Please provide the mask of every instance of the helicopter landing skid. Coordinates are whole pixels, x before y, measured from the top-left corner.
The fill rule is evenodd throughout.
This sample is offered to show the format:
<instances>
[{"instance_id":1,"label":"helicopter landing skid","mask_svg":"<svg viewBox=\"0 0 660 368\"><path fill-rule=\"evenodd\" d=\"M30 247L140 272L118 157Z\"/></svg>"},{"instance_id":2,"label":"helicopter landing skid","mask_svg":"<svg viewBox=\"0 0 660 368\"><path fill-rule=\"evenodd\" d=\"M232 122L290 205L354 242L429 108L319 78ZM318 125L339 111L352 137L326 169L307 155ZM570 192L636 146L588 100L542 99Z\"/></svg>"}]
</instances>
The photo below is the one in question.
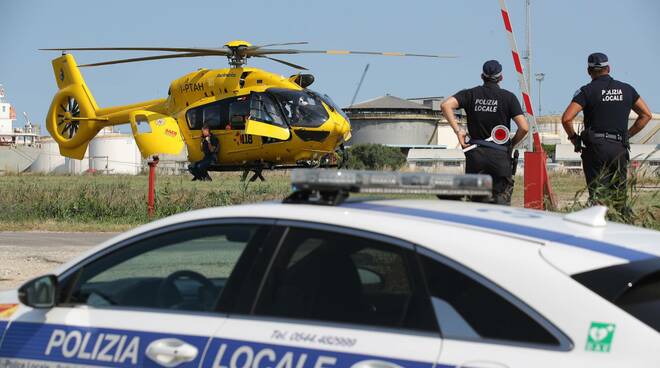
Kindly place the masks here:
<instances>
[{"instance_id":1,"label":"helicopter landing skid","mask_svg":"<svg viewBox=\"0 0 660 368\"><path fill-rule=\"evenodd\" d=\"M348 152L345 147L343 143L339 146L339 148L336 152L341 158L342 159L338 160L337 167L339 169L346 168L348 162L349 156Z\"/></svg>"},{"instance_id":2,"label":"helicopter landing skid","mask_svg":"<svg viewBox=\"0 0 660 368\"><path fill-rule=\"evenodd\" d=\"M241 178L241 182L245 182L249 173L254 172L252 176L249 180L249 182L253 182L257 180L258 179L264 183L265 179L262 173L264 169L258 168L255 169L248 169L244 170L242 175Z\"/></svg>"}]
</instances>

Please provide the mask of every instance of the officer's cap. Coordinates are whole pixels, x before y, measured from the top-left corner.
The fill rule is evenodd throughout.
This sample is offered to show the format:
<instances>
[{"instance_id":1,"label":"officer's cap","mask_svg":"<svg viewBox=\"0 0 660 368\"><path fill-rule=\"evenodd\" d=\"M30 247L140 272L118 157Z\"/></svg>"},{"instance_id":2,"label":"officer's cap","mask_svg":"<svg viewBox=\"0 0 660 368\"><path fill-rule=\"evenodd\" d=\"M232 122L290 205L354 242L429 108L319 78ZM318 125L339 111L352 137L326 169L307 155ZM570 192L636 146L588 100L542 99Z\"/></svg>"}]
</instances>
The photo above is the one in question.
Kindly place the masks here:
<instances>
[{"instance_id":1,"label":"officer's cap","mask_svg":"<svg viewBox=\"0 0 660 368\"><path fill-rule=\"evenodd\" d=\"M501 75L502 69L502 65L496 60L488 60L490 61L486 61L483 65L483 73L486 77L495 78L499 77Z\"/></svg>"},{"instance_id":2,"label":"officer's cap","mask_svg":"<svg viewBox=\"0 0 660 368\"><path fill-rule=\"evenodd\" d=\"M608 57L604 53L596 52L598 53L593 53L589 55L588 60L588 67L595 68L603 68L609 65L608 62Z\"/></svg>"}]
</instances>

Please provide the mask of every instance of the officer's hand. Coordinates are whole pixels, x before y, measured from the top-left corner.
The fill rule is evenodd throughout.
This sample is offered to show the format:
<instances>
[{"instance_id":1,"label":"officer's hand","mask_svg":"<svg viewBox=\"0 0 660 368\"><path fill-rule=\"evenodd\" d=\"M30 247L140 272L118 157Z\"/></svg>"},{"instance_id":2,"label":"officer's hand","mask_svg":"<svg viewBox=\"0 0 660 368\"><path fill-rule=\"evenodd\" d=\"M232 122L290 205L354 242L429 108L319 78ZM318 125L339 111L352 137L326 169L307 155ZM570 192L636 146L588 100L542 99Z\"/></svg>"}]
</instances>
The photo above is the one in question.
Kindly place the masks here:
<instances>
[{"instance_id":1,"label":"officer's hand","mask_svg":"<svg viewBox=\"0 0 660 368\"><path fill-rule=\"evenodd\" d=\"M466 144L465 139L467 135L467 133L463 130L459 130L457 133L457 137L462 148L465 148L469 146L470 145Z\"/></svg>"}]
</instances>

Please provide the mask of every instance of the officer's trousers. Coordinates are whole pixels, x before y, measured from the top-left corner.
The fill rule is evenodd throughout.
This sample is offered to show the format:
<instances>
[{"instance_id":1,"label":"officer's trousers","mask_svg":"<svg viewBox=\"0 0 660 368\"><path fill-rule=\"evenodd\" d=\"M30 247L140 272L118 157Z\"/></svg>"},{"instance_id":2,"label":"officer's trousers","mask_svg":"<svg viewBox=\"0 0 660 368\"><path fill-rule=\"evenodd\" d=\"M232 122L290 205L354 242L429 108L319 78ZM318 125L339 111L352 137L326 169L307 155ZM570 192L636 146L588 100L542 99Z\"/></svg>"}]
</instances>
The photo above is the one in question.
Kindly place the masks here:
<instances>
[{"instance_id":1,"label":"officer's trousers","mask_svg":"<svg viewBox=\"0 0 660 368\"><path fill-rule=\"evenodd\" d=\"M465 173L486 174L491 175L493 182L493 189L492 202L499 204L510 205L514 185L514 181L512 177L512 162L508 151L502 151L492 148L480 146L465 153L466 159Z\"/></svg>"},{"instance_id":2,"label":"officer's trousers","mask_svg":"<svg viewBox=\"0 0 660 368\"><path fill-rule=\"evenodd\" d=\"M208 174L208 170L209 166L210 166L216 162L215 157L211 155L207 155L201 160L191 164L188 167L189 171L196 179L200 180L204 180L210 178Z\"/></svg>"},{"instance_id":3,"label":"officer's trousers","mask_svg":"<svg viewBox=\"0 0 660 368\"><path fill-rule=\"evenodd\" d=\"M583 168L589 193L590 200L596 201L600 198L608 198L616 200L625 200L627 179L627 170L629 159L628 149L620 142L598 138L592 139L588 142L587 147L582 150L582 158Z\"/></svg>"}]
</instances>

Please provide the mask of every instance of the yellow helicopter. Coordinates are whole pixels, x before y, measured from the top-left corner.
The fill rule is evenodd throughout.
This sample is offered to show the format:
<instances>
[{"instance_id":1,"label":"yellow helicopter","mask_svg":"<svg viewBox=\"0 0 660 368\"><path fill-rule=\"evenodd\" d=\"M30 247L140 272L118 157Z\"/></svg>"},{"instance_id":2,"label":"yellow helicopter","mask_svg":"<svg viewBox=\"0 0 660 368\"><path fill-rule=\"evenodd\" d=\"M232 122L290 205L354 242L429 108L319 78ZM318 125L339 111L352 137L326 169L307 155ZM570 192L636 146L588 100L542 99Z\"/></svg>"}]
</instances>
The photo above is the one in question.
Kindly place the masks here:
<instances>
[{"instance_id":1,"label":"yellow helicopter","mask_svg":"<svg viewBox=\"0 0 660 368\"><path fill-rule=\"evenodd\" d=\"M268 55L312 53L336 55L357 54L392 56L447 57L451 56L360 51L326 50L302 50L278 47L307 43L299 42L255 46L245 41L230 41L221 48L111 47L93 48L58 48L41 50L62 51L62 56L51 61L58 88L46 118L46 127L59 146L61 155L77 159L83 158L90 140L104 127L129 123L139 149L144 158L161 154L179 154L185 143L191 163L202 159L200 128L207 124L220 143L217 162L209 171L243 171L243 180L251 170L254 174L251 180L263 179L262 170L298 167L312 167L334 162L330 159L352 137L349 119L337 105L326 95L307 89L314 81L313 75L300 73L286 77L259 69L246 66L247 59L253 57L269 59L303 71L307 68ZM224 56L228 58L230 68L212 70L200 69L171 82L166 98L113 107L99 108L78 67L87 67L165 59L199 57L203 56ZM169 54L141 57L78 65L69 51L161 51Z\"/></svg>"}]
</instances>

